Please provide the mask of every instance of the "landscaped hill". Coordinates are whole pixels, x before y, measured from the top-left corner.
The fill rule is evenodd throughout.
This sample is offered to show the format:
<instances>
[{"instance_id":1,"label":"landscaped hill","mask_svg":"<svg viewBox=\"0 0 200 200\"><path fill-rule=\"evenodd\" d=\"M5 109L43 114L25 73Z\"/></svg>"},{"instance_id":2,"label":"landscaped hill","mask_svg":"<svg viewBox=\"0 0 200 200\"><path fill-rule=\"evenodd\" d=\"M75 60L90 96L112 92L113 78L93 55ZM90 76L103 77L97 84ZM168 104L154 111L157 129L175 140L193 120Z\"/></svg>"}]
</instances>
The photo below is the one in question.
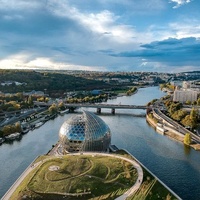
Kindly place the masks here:
<instances>
[{"instance_id":1,"label":"landscaped hill","mask_svg":"<svg viewBox=\"0 0 200 200\"><path fill-rule=\"evenodd\" d=\"M67 155L60 157L54 157L46 156L36 161L35 166L32 166L32 170L15 192L11 199L19 200L26 199L42 199L47 200L70 199L78 200L93 199L115 199L133 186L137 179L137 171L130 162L113 157L84 155Z\"/></svg>"},{"instance_id":2,"label":"landscaped hill","mask_svg":"<svg viewBox=\"0 0 200 200\"><path fill-rule=\"evenodd\" d=\"M167 188L154 176L146 169L143 167L139 169L133 158L123 150L120 150L115 153L110 155L109 157L102 154L91 154L87 155L83 153L79 154L71 154L57 157L53 156L40 156L33 164L31 168L27 169L29 173L20 184L9 199L12 200L30 200L28 199L37 200L58 200L62 199L75 200L104 200L106 199L113 200L122 195L131 188L131 192L139 183L139 189L133 193L129 194L126 200L135 200L139 199L152 200L156 199L171 200L176 200L180 198ZM129 158L129 162L125 159Z\"/></svg>"}]
</instances>

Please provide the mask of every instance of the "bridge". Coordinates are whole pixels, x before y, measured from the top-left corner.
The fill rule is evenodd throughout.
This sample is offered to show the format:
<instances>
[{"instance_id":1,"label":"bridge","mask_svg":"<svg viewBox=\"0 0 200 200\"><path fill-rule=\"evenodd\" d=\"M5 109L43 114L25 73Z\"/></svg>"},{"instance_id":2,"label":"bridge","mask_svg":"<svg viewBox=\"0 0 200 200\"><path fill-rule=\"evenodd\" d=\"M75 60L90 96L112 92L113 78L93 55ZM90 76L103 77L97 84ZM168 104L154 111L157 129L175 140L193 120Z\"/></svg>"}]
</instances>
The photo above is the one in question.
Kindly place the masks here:
<instances>
[{"instance_id":1,"label":"bridge","mask_svg":"<svg viewBox=\"0 0 200 200\"><path fill-rule=\"evenodd\" d=\"M69 109L70 110L71 110L82 107L89 108L95 108L97 109L97 113L101 114L101 109L105 108L107 109L111 109L111 113L114 114L115 114L115 110L118 109L148 109L149 107L150 106L142 105L130 105L114 104L108 104L92 103L64 103L65 107ZM41 102L34 102L35 105L44 106L50 106L53 104Z\"/></svg>"},{"instance_id":2,"label":"bridge","mask_svg":"<svg viewBox=\"0 0 200 200\"><path fill-rule=\"evenodd\" d=\"M97 109L97 113L101 114L101 110L102 108L111 109L111 113L114 114L115 114L115 110L118 109L147 109L148 107L149 106L139 105L126 105L116 104L118 105L114 104L85 104L79 103L81 104L65 104L66 107L70 109L71 108L85 107L88 108L95 108Z\"/></svg>"}]
</instances>

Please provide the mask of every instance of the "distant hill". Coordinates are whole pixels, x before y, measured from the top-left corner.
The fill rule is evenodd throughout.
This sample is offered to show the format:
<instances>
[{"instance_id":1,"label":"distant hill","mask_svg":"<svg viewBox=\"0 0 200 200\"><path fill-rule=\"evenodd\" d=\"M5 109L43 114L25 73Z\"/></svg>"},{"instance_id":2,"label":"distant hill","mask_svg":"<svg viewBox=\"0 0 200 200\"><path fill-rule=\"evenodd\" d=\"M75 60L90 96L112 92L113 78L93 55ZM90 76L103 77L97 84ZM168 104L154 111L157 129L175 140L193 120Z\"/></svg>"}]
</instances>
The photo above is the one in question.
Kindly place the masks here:
<instances>
[{"instance_id":1,"label":"distant hill","mask_svg":"<svg viewBox=\"0 0 200 200\"><path fill-rule=\"evenodd\" d=\"M21 92L27 92L33 90L37 90L42 91L46 90L48 94L57 93L63 93L68 91L79 90L87 90L100 89L107 88L110 86L102 81L88 79L60 73L50 72L38 72L30 70L4 70L0 69L0 91L8 93ZM3 84L8 81L11 83L7 84ZM17 84L14 82L22 83L24 84Z\"/></svg>"}]
</instances>

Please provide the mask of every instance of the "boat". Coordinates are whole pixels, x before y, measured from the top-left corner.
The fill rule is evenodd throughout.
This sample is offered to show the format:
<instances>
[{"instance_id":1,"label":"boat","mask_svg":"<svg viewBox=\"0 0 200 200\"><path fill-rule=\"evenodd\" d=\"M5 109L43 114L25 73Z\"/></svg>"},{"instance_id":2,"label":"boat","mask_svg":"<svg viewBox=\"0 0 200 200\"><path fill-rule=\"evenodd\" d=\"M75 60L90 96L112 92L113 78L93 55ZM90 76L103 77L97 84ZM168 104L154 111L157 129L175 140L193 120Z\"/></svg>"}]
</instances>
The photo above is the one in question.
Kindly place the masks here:
<instances>
[{"instance_id":1,"label":"boat","mask_svg":"<svg viewBox=\"0 0 200 200\"><path fill-rule=\"evenodd\" d=\"M61 114L59 115L64 115L64 114L69 112L69 109L68 109L58 112Z\"/></svg>"},{"instance_id":2,"label":"boat","mask_svg":"<svg viewBox=\"0 0 200 200\"><path fill-rule=\"evenodd\" d=\"M39 122L35 124L35 128L38 128L44 124L44 122Z\"/></svg>"},{"instance_id":3,"label":"boat","mask_svg":"<svg viewBox=\"0 0 200 200\"><path fill-rule=\"evenodd\" d=\"M18 132L14 133L13 133L7 136L5 136L5 139L8 140L13 140L20 137L22 135Z\"/></svg>"},{"instance_id":4,"label":"boat","mask_svg":"<svg viewBox=\"0 0 200 200\"><path fill-rule=\"evenodd\" d=\"M22 129L22 132L20 133L25 134L29 132L29 129L27 127L26 129Z\"/></svg>"},{"instance_id":5,"label":"boat","mask_svg":"<svg viewBox=\"0 0 200 200\"><path fill-rule=\"evenodd\" d=\"M5 140L5 138L0 137L0 146Z\"/></svg>"}]
</instances>

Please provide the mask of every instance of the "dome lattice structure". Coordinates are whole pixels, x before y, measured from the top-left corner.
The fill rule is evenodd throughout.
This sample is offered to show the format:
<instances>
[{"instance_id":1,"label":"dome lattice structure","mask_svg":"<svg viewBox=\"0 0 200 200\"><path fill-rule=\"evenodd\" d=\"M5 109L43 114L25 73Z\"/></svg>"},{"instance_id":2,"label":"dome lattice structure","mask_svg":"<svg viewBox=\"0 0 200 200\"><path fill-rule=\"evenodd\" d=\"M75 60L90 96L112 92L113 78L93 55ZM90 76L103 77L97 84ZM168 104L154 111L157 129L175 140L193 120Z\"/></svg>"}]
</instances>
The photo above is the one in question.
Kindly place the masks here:
<instances>
[{"instance_id":1,"label":"dome lattice structure","mask_svg":"<svg viewBox=\"0 0 200 200\"><path fill-rule=\"evenodd\" d=\"M109 147L111 140L111 135L109 127L106 124L101 118L92 113L87 111L83 111L83 114L74 116L64 122L60 129L59 133L60 141L64 149L70 152L77 151L106 151Z\"/></svg>"}]
</instances>

